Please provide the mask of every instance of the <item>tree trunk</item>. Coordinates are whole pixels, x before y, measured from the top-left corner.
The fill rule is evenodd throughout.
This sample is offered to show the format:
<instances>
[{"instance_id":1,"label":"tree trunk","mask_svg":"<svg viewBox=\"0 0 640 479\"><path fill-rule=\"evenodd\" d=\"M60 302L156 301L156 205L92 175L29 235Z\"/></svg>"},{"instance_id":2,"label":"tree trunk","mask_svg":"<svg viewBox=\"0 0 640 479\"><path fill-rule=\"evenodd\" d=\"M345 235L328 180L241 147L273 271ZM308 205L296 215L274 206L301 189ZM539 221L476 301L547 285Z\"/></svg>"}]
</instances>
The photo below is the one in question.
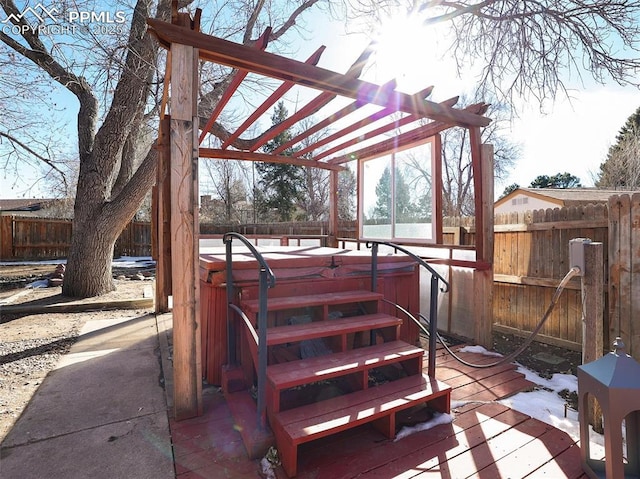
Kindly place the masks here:
<instances>
[{"instance_id":1,"label":"tree trunk","mask_svg":"<svg viewBox=\"0 0 640 479\"><path fill-rule=\"evenodd\" d=\"M112 262L115 242L122 228L116 228L112 221L107 222L99 221L74 221L71 246L67 260L67 267L62 292L64 296L84 298L98 296L113 291L115 287L112 276Z\"/></svg>"},{"instance_id":2,"label":"tree trunk","mask_svg":"<svg viewBox=\"0 0 640 479\"><path fill-rule=\"evenodd\" d=\"M82 298L102 295L114 290L111 265L113 258L115 242L126 225L133 217L144 196L155 181L155 169L157 161L157 150L151 149L138 169L117 197L105 201L100 182L91 182L97 178L85 172L83 183L78 185L74 215L71 246L67 260L67 266L63 286L63 295Z\"/></svg>"}]
</instances>

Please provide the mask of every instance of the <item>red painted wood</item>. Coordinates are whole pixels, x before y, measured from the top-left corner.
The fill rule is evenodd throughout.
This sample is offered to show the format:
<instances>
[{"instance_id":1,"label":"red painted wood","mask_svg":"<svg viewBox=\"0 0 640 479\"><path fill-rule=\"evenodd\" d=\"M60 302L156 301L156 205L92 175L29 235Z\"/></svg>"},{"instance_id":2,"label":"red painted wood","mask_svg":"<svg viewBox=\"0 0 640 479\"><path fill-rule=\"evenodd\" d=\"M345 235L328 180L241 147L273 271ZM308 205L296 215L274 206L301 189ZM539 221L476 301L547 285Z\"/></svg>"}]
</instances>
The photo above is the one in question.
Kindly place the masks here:
<instances>
[{"instance_id":1,"label":"red painted wood","mask_svg":"<svg viewBox=\"0 0 640 479\"><path fill-rule=\"evenodd\" d=\"M203 128L199 137L199 143L201 143L209 132L222 111L249 72L248 70L237 70L228 87L224 91L221 97L218 101L211 115L204 128ZM272 29L271 27L267 27L264 32L254 45L259 50L264 50L267 46Z\"/></svg>"},{"instance_id":2,"label":"red painted wood","mask_svg":"<svg viewBox=\"0 0 640 479\"><path fill-rule=\"evenodd\" d=\"M443 412L448 412L450 388L444 384L424 376L412 376L351 394L331 399L281 413L275 415L273 425L279 448L282 453L284 469L290 477L297 474L297 445L330 435L374 421L384 421L381 427L389 437L395 436L395 413L419 403L429 403Z\"/></svg>"},{"instance_id":3,"label":"red painted wood","mask_svg":"<svg viewBox=\"0 0 640 479\"><path fill-rule=\"evenodd\" d=\"M356 349L324 356L309 358L298 361L278 364L269 366L267 370L268 382L275 388L280 390L362 371L367 371L380 366L396 363L421 361L423 353L422 349L400 341L392 341L369 347Z\"/></svg>"},{"instance_id":4,"label":"red painted wood","mask_svg":"<svg viewBox=\"0 0 640 479\"><path fill-rule=\"evenodd\" d=\"M524 477L529 473L525 471L534 471L545 465L567 449L575 446L575 442L565 433L558 430L546 424L546 430L540 435L519 449L512 450L505 456L481 471L484 476L492 472L493 477ZM515 475L513 471L520 471Z\"/></svg>"},{"instance_id":5,"label":"red painted wood","mask_svg":"<svg viewBox=\"0 0 640 479\"><path fill-rule=\"evenodd\" d=\"M457 443L456 432L463 431L506 410L504 406L494 404L480 405L465 405L454 412L456 418L453 425L444 425L416 434L411 435L399 441L381 440L380 436L371 428L365 427L318 440L300 447L300 459L299 478L326 477L341 479L357 477L369 477L372 471L381 468L381 472L377 477L389 478L397 476L408 477L413 466L428 458L432 451L447 447L455 447ZM475 410L483 411L483 415L467 414Z\"/></svg>"},{"instance_id":6,"label":"red painted wood","mask_svg":"<svg viewBox=\"0 0 640 479\"><path fill-rule=\"evenodd\" d=\"M480 391L470 395L466 395L466 393L456 393L459 389L454 390L454 394L452 395L456 400L473 401L491 401L510 396L516 392L529 391L532 387L532 383L521 376L492 388L485 388Z\"/></svg>"},{"instance_id":7,"label":"red painted wood","mask_svg":"<svg viewBox=\"0 0 640 479\"><path fill-rule=\"evenodd\" d=\"M330 478L334 479L410 477L426 472L424 468L431 464L439 465L430 469L430 477L445 477L451 479L475 473L477 468L470 467L468 471L458 469L452 470L446 465L447 461L499 434L503 436L508 447L511 434L521 436L522 432L511 426L524 420L538 422L520 414L505 413L509 409L497 403L467 404L452 411L454 424L438 426L432 429L411 435L397 442L383 438L375 429L366 425L300 445L299 450L298 479ZM248 459L238 431L231 417L227 404L215 388L207 388L204 396L205 416L178 422L170 420L178 478L208 477L212 478L227 477L242 478L255 476L257 461ZM532 479L540 477L586 479L580 467L579 449L564 432L551 429L519 449L514 448L497 461L510 461L513 453L529 450L532 459L537 453L528 448L535 447L544 456L556 455L547 464L532 473L529 466L521 468L518 460L514 462L509 475L491 477L522 477L526 468ZM286 478L284 472L280 468L277 472L279 479ZM556 450L564 448L567 444L571 444L557 455Z\"/></svg>"},{"instance_id":8,"label":"red painted wood","mask_svg":"<svg viewBox=\"0 0 640 479\"><path fill-rule=\"evenodd\" d=\"M397 326L402 323L401 319L381 313L322 321L316 321L306 324L282 326L274 328L269 328L267 335L267 343L269 346L294 342L316 338L321 338L333 336L345 336L346 334L380 328L393 327Z\"/></svg>"},{"instance_id":9,"label":"red painted wood","mask_svg":"<svg viewBox=\"0 0 640 479\"><path fill-rule=\"evenodd\" d=\"M267 306L269 311L283 310L297 308L303 308L309 306L334 305L371 301L376 301L382 298L382 294L369 291L338 291L329 293L299 296L301 295L273 298L269 298ZM246 311L254 313L259 312L259 300L253 300L241 301L241 307Z\"/></svg>"},{"instance_id":10,"label":"red painted wood","mask_svg":"<svg viewBox=\"0 0 640 479\"><path fill-rule=\"evenodd\" d=\"M250 126L271 106L277 102L281 97L295 85L295 82L291 81L285 81L240 125L229 137L222 145L222 149L226 148L231 144ZM322 54L326 48L325 46L321 46L304 62L315 66L319 61Z\"/></svg>"},{"instance_id":11,"label":"red painted wood","mask_svg":"<svg viewBox=\"0 0 640 479\"><path fill-rule=\"evenodd\" d=\"M312 436L317 433L309 429L303 430L302 424L312 424L319 433L323 427L327 427L326 423L350 414L355 411L363 415L371 415L375 416L406 407L406 403L413 401L423 402L449 394L450 389L446 384L430 378L425 375L415 375L382 384L378 386L344 396L337 397L316 403L282 412L275 415L276 420L285 428L291 428L291 436L300 443L310 440L307 436Z\"/></svg>"},{"instance_id":12,"label":"red painted wood","mask_svg":"<svg viewBox=\"0 0 640 479\"><path fill-rule=\"evenodd\" d=\"M578 446L574 444L555 457L554 459L525 477L533 479L544 477L552 478L575 479L582 478L584 474L581 464L580 450ZM560 430L556 433L564 434Z\"/></svg>"}]
</instances>

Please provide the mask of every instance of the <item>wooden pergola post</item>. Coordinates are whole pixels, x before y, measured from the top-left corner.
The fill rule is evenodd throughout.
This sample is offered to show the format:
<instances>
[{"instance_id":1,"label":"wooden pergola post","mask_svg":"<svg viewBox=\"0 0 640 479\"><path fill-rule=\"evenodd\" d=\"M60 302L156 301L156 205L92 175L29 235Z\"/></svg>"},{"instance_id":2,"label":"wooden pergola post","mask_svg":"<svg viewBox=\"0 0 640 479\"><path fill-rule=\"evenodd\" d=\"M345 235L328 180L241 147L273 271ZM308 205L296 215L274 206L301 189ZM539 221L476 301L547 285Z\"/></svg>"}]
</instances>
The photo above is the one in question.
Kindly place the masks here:
<instances>
[{"instance_id":1,"label":"wooden pergola post","mask_svg":"<svg viewBox=\"0 0 640 479\"><path fill-rule=\"evenodd\" d=\"M330 195L329 222L328 227L326 247L338 247L338 239L337 241L338 233L338 176L339 172L335 170L330 170Z\"/></svg>"},{"instance_id":2,"label":"wooden pergola post","mask_svg":"<svg viewBox=\"0 0 640 479\"><path fill-rule=\"evenodd\" d=\"M475 230L476 246L476 260L484 266L474 271L474 311L478 312L474 322L475 326L475 339L476 343L488 349L492 349L493 299L493 250L494 246L493 233L494 214L493 209L494 198L493 153L493 145L481 145L480 128L474 127L470 129L472 164L474 181L476 226Z\"/></svg>"},{"instance_id":3,"label":"wooden pergola post","mask_svg":"<svg viewBox=\"0 0 640 479\"><path fill-rule=\"evenodd\" d=\"M156 280L155 313L165 313L169 311L169 297L171 293L171 215L171 184L169 175L170 155L170 117L166 116L160 120L159 134L157 142L158 155L157 174L154 215L156 236Z\"/></svg>"},{"instance_id":4,"label":"wooden pergola post","mask_svg":"<svg viewBox=\"0 0 640 479\"><path fill-rule=\"evenodd\" d=\"M171 47L171 112L170 127L171 149L170 180L171 186L171 243L173 311L173 337L174 417L179 420L202 414L202 389L201 340L199 308L200 299L198 278L199 260L198 173L198 119L197 114L198 70L198 50L194 47L172 42ZM193 26L188 14L178 14L175 21Z\"/></svg>"}]
</instances>

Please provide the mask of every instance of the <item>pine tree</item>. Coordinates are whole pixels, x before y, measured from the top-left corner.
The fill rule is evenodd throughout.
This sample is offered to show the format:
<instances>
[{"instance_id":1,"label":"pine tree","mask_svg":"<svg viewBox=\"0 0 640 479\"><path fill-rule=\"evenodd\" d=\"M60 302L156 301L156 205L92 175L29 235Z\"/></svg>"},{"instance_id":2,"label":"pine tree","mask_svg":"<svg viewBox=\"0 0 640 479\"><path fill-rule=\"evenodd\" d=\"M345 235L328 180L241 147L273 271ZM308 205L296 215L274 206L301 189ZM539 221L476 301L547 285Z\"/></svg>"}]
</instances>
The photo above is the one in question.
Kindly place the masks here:
<instances>
[{"instance_id":1,"label":"pine tree","mask_svg":"<svg viewBox=\"0 0 640 479\"><path fill-rule=\"evenodd\" d=\"M640 107L627 120L616 137L616 143L610 147L606 159L600 166L600 171L594 185L600 188L636 189L640 187Z\"/></svg>"},{"instance_id":2,"label":"pine tree","mask_svg":"<svg viewBox=\"0 0 640 479\"><path fill-rule=\"evenodd\" d=\"M271 163L257 163L256 168L260 176L259 184L262 191L257 205L263 219L268 219L272 214L280 221L292 221L304 184L304 172L301 167L289 164ZM263 149L265 153L270 153L291 139L293 134L287 128L266 144ZM271 117L273 126L278 125L287 118L288 112L282 101L277 104ZM295 149L287 149L280 155L290 156L294 153Z\"/></svg>"}]
</instances>

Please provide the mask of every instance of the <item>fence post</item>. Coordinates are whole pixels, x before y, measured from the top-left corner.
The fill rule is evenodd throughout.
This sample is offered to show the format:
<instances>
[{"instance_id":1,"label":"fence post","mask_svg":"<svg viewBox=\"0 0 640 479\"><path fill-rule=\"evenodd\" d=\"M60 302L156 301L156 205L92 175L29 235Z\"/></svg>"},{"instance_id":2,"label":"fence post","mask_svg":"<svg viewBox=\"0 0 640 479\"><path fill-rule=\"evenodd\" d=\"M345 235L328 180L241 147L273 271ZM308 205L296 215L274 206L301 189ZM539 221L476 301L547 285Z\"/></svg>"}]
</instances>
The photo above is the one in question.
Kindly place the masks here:
<instances>
[{"instance_id":1,"label":"fence post","mask_svg":"<svg viewBox=\"0 0 640 479\"><path fill-rule=\"evenodd\" d=\"M13 222L13 216L0 216L0 260L9 260L13 259L13 230L12 226Z\"/></svg>"},{"instance_id":2,"label":"fence post","mask_svg":"<svg viewBox=\"0 0 640 479\"><path fill-rule=\"evenodd\" d=\"M604 305L604 274L603 243L599 242L585 242L584 247L584 272L581 280L583 304L582 355L582 363L586 364L594 361L602 357L604 349L603 343ZM603 433L602 412L599 405L591 396L589 402L589 422L596 432Z\"/></svg>"}]
</instances>

